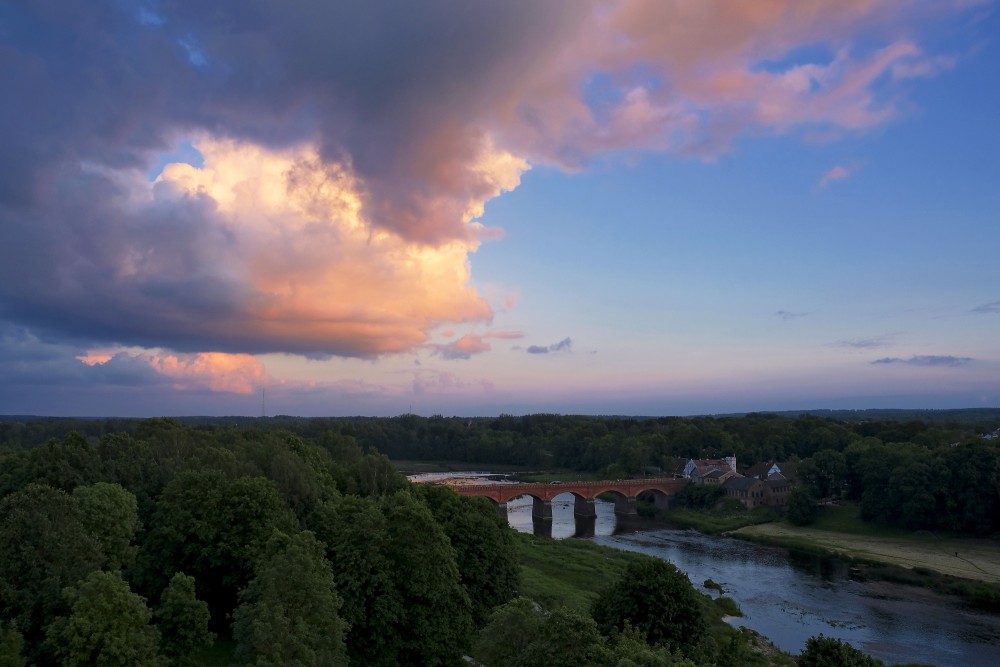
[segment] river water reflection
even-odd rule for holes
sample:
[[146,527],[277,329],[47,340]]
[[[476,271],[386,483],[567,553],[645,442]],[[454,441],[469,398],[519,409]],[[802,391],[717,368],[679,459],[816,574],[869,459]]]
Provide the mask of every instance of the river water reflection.
[[[722,585],[727,596],[736,600],[745,616],[731,620],[734,626],[746,626],[764,635],[782,650],[798,654],[809,637],[819,634],[839,638],[888,663],[909,662],[947,666],[1000,666],[1000,616],[976,612],[950,598],[921,589],[882,582],[853,581],[845,564],[832,560],[809,557],[797,558],[784,549],[763,546],[731,538],[703,535],[693,531],[657,530],[615,535],[615,520],[613,504],[598,500],[594,541],[609,547],[649,554],[673,562],[702,592],[704,580],[710,579]],[[552,537],[557,539],[570,537],[574,534],[573,495],[564,493],[553,500]],[[509,525],[522,532],[532,533],[531,499],[524,497],[508,503]]]

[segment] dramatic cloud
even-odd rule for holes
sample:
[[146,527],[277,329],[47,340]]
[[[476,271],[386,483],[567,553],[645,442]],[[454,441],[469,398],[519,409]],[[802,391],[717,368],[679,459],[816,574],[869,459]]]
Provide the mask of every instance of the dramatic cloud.
[[[477,223],[488,200],[519,186],[521,175],[534,164],[577,170],[604,153],[662,151],[713,157],[744,133],[839,134],[871,128],[896,116],[904,79],[934,75],[952,64],[950,55],[926,54],[918,42],[920,24],[958,13],[968,1],[894,0],[716,0],[686,3],[566,0],[477,3],[302,0],[293,9],[275,0],[135,4],[95,0],[84,3],[23,2],[5,14],[0,40],[0,89],[12,103],[0,107],[0,317],[48,334],[104,344],[179,351],[174,364],[154,367],[180,384],[219,364],[191,354],[286,352],[312,356],[372,357],[417,350],[441,324],[488,324],[494,314],[487,299],[470,287],[470,258],[482,241],[501,235]],[[204,164],[167,166],[154,184],[147,181],[166,154],[191,141]],[[470,333],[441,353],[464,358],[489,348],[487,341]],[[256,370],[222,387],[244,387]]]
[[918,355],[907,359],[886,357],[870,362],[874,365],[885,364],[899,364],[926,367],[956,367],[965,365],[973,361],[973,358],[963,357],[958,357],[947,355]]
[[1000,301],[994,301],[976,307],[970,312],[977,313],[1000,313]]
[[546,346],[540,346],[534,345],[530,346],[525,350],[529,354],[546,354],[554,352],[566,351],[570,351],[572,346],[571,338],[567,337],[557,343]]

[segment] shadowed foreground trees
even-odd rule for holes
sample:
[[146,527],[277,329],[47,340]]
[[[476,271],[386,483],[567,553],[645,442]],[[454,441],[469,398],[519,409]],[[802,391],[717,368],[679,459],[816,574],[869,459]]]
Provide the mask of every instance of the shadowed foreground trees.
[[645,557],[632,562],[617,583],[603,593],[594,603],[592,613],[597,624],[604,633],[624,630],[627,623],[644,635],[650,644],[667,646],[676,649],[688,649],[696,645],[705,633],[707,627],[698,598],[687,576],[666,560]]
[[[458,665],[469,651],[488,665],[690,665],[694,661],[726,666],[745,663],[746,649],[732,635],[723,643],[705,632],[704,600],[670,564],[641,559],[588,610],[543,609],[526,600],[512,601],[520,587],[517,544],[510,529],[486,500],[460,497],[447,488],[412,486],[377,452],[359,445],[361,434],[329,433],[330,420],[316,420],[318,434],[284,432],[276,428],[189,427],[168,418],[133,424],[132,434],[97,431],[87,438],[71,433],[40,447],[0,450],[0,667],[94,664],[193,665],[209,638],[209,618],[224,647],[237,640],[237,665]],[[636,466],[671,444],[667,433],[699,433],[716,445],[735,445],[735,438],[716,422],[656,421],[652,433],[639,421],[539,417],[477,422],[411,418],[361,423],[375,439],[383,425],[414,430],[431,425],[425,437],[447,443],[519,441],[517,456],[529,457],[526,437],[550,438],[601,465],[612,465],[617,455],[616,433],[630,432],[625,462]],[[808,426],[803,433],[821,433],[812,444],[839,443],[845,432]],[[864,450],[847,456],[850,489],[852,467],[869,463]],[[973,524],[988,519],[992,501],[987,497],[972,516]],[[989,466],[973,486],[980,490],[992,488]],[[747,422],[747,429],[772,423],[767,419]],[[895,475],[898,480],[920,481],[921,475]],[[592,441],[581,443],[573,435],[579,429]],[[978,501],[965,492],[964,504]]]
[[612,631],[609,636],[602,635],[594,619],[587,615],[564,608],[548,612],[535,605],[530,599],[520,597],[496,609],[481,632],[473,651],[475,658],[489,667],[618,667],[642,666],[655,667],[695,667],[696,663],[664,646],[650,646],[640,632],[629,626],[622,632]]
[[85,667],[91,665],[114,667],[154,666],[164,664],[158,653],[158,632],[150,623],[151,613],[142,598],[131,592],[127,583],[116,573],[94,571],[75,588],[67,588],[64,594],[70,606],[70,615],[55,619],[48,627],[45,643],[61,667]]

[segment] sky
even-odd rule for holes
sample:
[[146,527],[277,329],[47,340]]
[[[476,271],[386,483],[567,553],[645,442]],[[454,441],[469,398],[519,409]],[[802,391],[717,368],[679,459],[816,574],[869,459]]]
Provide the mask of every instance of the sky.
[[482,415],[537,413],[683,415],[802,409],[998,407],[1000,402],[1000,12],[996,0],[536,0],[474,1],[180,0],[29,0],[0,6],[0,414],[137,417],[167,415]]

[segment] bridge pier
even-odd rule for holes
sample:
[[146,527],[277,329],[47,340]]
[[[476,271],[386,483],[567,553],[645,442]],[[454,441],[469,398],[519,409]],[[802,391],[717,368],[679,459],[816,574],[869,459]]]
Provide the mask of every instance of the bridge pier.
[[496,504],[498,514],[502,517],[505,522],[508,521],[508,513],[507,502],[500,502]]
[[596,523],[596,504],[594,499],[586,499],[580,496],[575,496],[574,511],[575,528],[574,537],[592,537],[595,535]]
[[639,528],[640,522],[636,504],[637,496],[617,496],[615,503],[616,524],[615,529],[615,533],[635,530]]
[[538,536],[551,538],[552,534],[552,508],[551,501],[546,501],[533,497],[532,515],[533,531],[534,535]]

